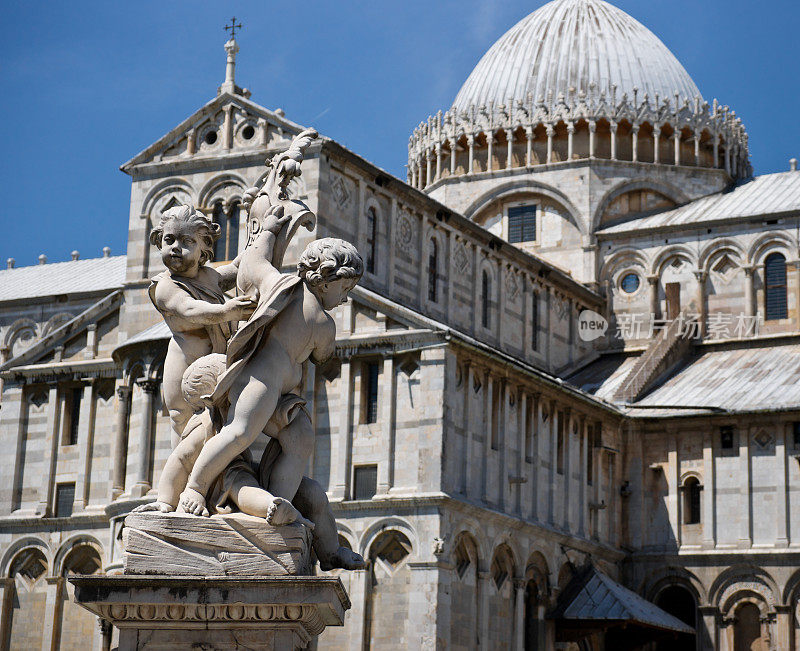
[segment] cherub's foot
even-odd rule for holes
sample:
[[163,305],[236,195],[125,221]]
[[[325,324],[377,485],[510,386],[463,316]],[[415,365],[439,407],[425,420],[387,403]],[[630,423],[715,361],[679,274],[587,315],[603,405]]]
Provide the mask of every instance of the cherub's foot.
[[352,570],[363,569],[367,566],[362,556],[346,547],[340,546],[336,551],[325,559],[320,559],[320,570],[327,571],[337,568]]
[[294,522],[302,517],[301,515],[289,501],[280,497],[274,497],[272,504],[269,509],[266,518],[268,524],[275,526],[287,525]]
[[133,512],[147,512],[158,511],[162,513],[166,513],[175,511],[175,507],[167,503],[160,501],[155,501],[140,506],[133,509]]
[[179,506],[178,511],[196,515],[209,516],[209,513],[206,507],[206,501],[202,494],[195,490],[187,487],[181,494],[179,501]]

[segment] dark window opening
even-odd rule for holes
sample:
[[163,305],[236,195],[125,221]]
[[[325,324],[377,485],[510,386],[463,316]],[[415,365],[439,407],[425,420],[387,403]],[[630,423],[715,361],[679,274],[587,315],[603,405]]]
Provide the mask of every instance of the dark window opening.
[[356,466],[354,469],[354,500],[369,500],[376,494],[377,484],[377,465],[366,465],[364,466]]
[[508,212],[508,239],[510,243],[518,243],[536,240],[536,205],[521,206],[509,207]]
[[765,320],[771,320],[784,319],[788,317],[787,296],[787,281],[785,257],[779,253],[773,253],[766,257],[764,268],[765,300]]
[[732,450],[734,447],[734,433],[733,426],[726,425],[720,428],[720,445],[722,449],[727,450]]
[[538,351],[539,327],[539,296],[538,292],[533,292],[532,297],[531,331],[531,344],[534,351]]
[[369,362],[364,365],[362,379],[363,410],[362,423],[376,423],[378,419],[378,389],[379,367],[378,362]]
[[251,125],[246,125],[242,131],[242,136],[245,140],[249,140],[253,138],[255,134],[255,128]]
[[233,260],[238,253],[239,221],[239,202],[232,202],[226,213],[222,202],[218,202],[214,204],[212,220],[220,226],[220,237],[214,244],[214,259],[218,261]]
[[64,412],[62,430],[62,445],[75,445],[78,443],[80,419],[80,411],[83,394],[83,387],[75,387],[67,390],[64,400]]
[[589,426],[587,438],[588,447],[586,451],[586,477],[588,485],[592,485],[593,481],[594,459],[594,448],[596,447],[595,440],[595,430],[594,426]]
[[501,387],[499,383],[495,381],[492,385],[491,404],[491,420],[490,425],[491,447],[492,450],[498,450],[500,445],[499,438],[499,429],[500,425],[499,412],[501,404]]
[[432,302],[437,302],[438,294],[437,280],[438,268],[438,246],[435,239],[431,239],[429,248],[428,269],[428,300]]
[[793,430],[793,447],[796,449],[800,449],[800,421],[792,422]]
[[57,484],[56,492],[55,517],[59,518],[70,517],[72,514],[75,495],[75,483]]
[[558,413],[557,434],[557,445],[556,462],[557,472],[560,474],[564,474],[564,438],[565,434],[564,419],[564,413],[559,411]]
[[218,137],[216,131],[209,131],[204,135],[204,140],[208,145],[212,145],[216,143]]
[[701,517],[701,502],[700,497],[702,488],[697,478],[689,477],[684,484],[684,520],[685,524],[696,524],[700,523]]
[[482,324],[484,328],[490,328],[490,307],[489,305],[491,289],[491,282],[488,273],[484,270],[482,273]]
[[366,270],[371,273],[375,273],[375,268],[377,232],[377,216],[374,208],[369,208],[367,212],[367,251]]

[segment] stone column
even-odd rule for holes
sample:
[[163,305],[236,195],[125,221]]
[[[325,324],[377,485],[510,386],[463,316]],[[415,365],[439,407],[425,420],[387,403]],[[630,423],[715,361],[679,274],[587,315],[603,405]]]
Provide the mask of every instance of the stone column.
[[660,127],[655,127],[653,132],[654,146],[654,163],[658,164],[660,161],[659,142],[660,138]]
[[532,165],[532,151],[533,135],[533,131],[532,127],[526,127],[525,134],[526,132],[526,166],[529,167]]
[[462,430],[464,435],[464,446],[461,460],[461,464],[459,480],[461,487],[461,493],[466,496],[469,495],[470,489],[469,474],[469,470],[471,458],[471,443],[472,439],[471,430],[471,399],[473,391],[472,387],[474,380],[474,368],[469,360],[464,362],[463,375],[462,373],[464,388],[464,402]]
[[742,267],[745,274],[745,305],[744,307],[745,315],[749,317],[754,317],[756,314],[755,310],[754,283],[754,274],[756,270],[756,265],[745,265]]
[[494,379],[490,372],[486,371],[485,378],[483,383],[484,411],[485,418],[483,432],[483,448],[477,456],[481,459],[481,468],[480,472],[481,480],[481,487],[480,498],[482,502],[489,503],[488,493],[488,486],[489,482],[494,482],[496,478],[489,476],[488,469],[488,462],[491,455],[492,457],[492,423],[494,416],[494,410],[496,406],[493,403]]
[[547,144],[546,164],[550,164],[552,162],[553,144],[554,128],[552,124],[549,124],[546,126]]
[[49,390],[47,410],[47,426],[44,447],[43,464],[44,470],[39,491],[39,503],[36,509],[36,515],[47,517],[52,515],[53,507],[53,482],[60,436],[61,414],[58,386],[54,383]]
[[[511,512],[513,500],[511,493],[511,484],[509,483],[511,451],[509,432],[510,413],[509,404],[514,393],[506,378],[501,378],[500,383],[500,400],[499,411],[497,415],[498,427],[498,443],[501,466],[499,477],[500,481],[499,500],[499,510]],[[519,492],[520,486],[518,482],[513,487]]]
[[537,520],[539,516],[538,500],[539,496],[539,478],[541,470],[539,447],[541,430],[540,425],[541,421],[539,412],[540,408],[540,392],[535,392],[527,398],[531,406],[526,406],[526,414],[529,414],[530,421],[527,425],[531,432],[531,471],[530,475],[531,489],[529,492],[530,496],[530,505],[528,511],[530,519]]
[[698,332],[700,340],[704,337],[706,330],[707,313],[706,302],[705,284],[707,277],[707,272],[702,270],[693,270],[697,283],[696,300],[699,317]]
[[487,162],[486,171],[490,172],[493,171],[493,163],[492,159],[493,155],[493,148],[494,134],[492,129],[490,129],[485,133],[487,142]]
[[192,127],[187,133],[187,155],[191,156],[196,153],[196,129]]
[[578,507],[579,511],[578,516],[578,527],[577,531],[579,536],[585,537],[585,516],[587,508],[586,492],[587,480],[587,465],[588,443],[589,445],[587,430],[588,426],[584,416],[579,416],[579,448],[580,452],[579,491]]
[[46,577],[47,588],[44,613],[38,614],[42,619],[41,623],[43,628],[42,643],[42,650],[51,650],[60,648],[60,638],[62,619],[64,580],[62,577]]
[[117,405],[112,474],[112,501],[124,492],[127,458],[129,415],[131,392],[131,387],[123,384],[117,387]]
[[776,465],[775,470],[776,519],[776,547],[788,547],[789,542],[788,535],[788,515],[787,464],[788,458],[787,454],[788,442],[787,430],[790,426],[786,423],[780,423],[776,435],[775,461]]
[[715,133],[713,140],[713,156],[714,160],[713,167],[718,169],[719,165],[719,146],[720,138],[718,133]]
[[226,149],[231,149],[233,142],[233,134],[232,105],[228,105],[223,108],[224,113],[223,136],[223,147]]
[[682,516],[679,449],[678,434],[673,430],[668,430],[667,434],[669,447],[667,457],[668,461],[665,470],[668,486],[668,493],[667,508],[669,515],[669,520],[673,523],[678,548],[680,548],[682,541]]
[[617,144],[616,137],[618,125],[615,121],[610,121],[610,156],[611,160],[617,160]]
[[441,177],[442,166],[442,162],[441,143],[437,142],[435,146],[436,166],[436,171],[435,180],[439,180]]
[[480,610],[478,618],[479,628],[479,649],[488,651],[492,648],[489,643],[489,616],[488,612],[489,608],[489,583],[491,579],[490,571],[477,571],[479,586],[479,598]]
[[381,461],[378,466],[377,494],[387,494],[394,484],[395,442],[394,430],[395,412],[395,378],[394,361],[392,355],[387,355],[383,361],[381,403],[381,441],[380,445]]
[[649,302],[651,317],[654,320],[659,318],[659,280],[660,280],[658,275],[648,275],[647,280],[649,287]]
[[703,474],[702,517],[702,546],[707,549],[713,549],[716,545],[715,472],[715,452],[712,432],[706,429],[703,435]]
[[574,122],[570,121],[567,123],[568,139],[568,149],[567,160],[571,161],[573,159],[574,143],[574,139],[575,127]]
[[703,651],[713,651],[718,648],[718,644],[717,617],[718,611],[715,606],[700,606],[698,609],[701,619],[701,626],[698,626],[699,639],[699,648]]
[[725,145],[724,164],[726,173],[731,174],[731,166],[730,147],[726,139]]
[[505,132],[507,140],[507,154],[506,169],[512,169],[513,142],[513,130],[508,128]]
[[426,152],[426,177],[422,188],[426,187],[432,183],[431,178],[433,158],[433,152],[430,148]]
[[449,140],[450,148],[450,174],[451,176],[455,175],[456,171],[456,167],[457,159],[456,161],[457,153],[457,148],[458,146],[455,137],[454,137]]
[[513,648],[517,651],[525,651],[525,593],[526,581],[516,577],[513,582],[515,591],[514,643]]
[[740,510],[740,519],[739,548],[750,548],[752,544],[752,536],[751,532],[752,526],[751,472],[749,437],[748,425],[740,420],[737,424],[739,443],[739,481],[741,504],[744,508]]
[[794,633],[793,626],[793,609],[791,605],[775,605],[776,614],[774,644],[775,642],[774,651],[788,651],[792,650],[794,646],[790,640]]
[[333,461],[330,485],[334,499],[343,500],[349,499],[350,479],[350,462],[352,446],[352,363],[348,360],[342,363],[340,377],[340,398],[338,406],[339,412],[339,422],[334,445],[332,445],[331,456]]
[[680,139],[681,135],[680,131],[677,127],[673,135],[674,143],[674,165],[680,165]]
[[475,138],[474,134],[467,134],[468,152],[468,168],[466,173],[470,176],[473,172],[474,158],[474,142]]
[[638,134],[640,129],[639,125],[634,125],[632,128],[632,161],[637,163],[638,159]]
[[557,403],[552,399],[549,405],[549,416],[548,421],[550,424],[549,428],[550,442],[550,463],[548,484],[548,522],[555,525],[555,479],[557,460],[557,436],[558,426],[556,422],[558,418],[557,407]]
[[563,478],[562,505],[562,516],[560,524],[563,529],[572,532],[574,531],[571,513],[570,505],[572,493],[572,466],[571,462],[572,434],[574,416],[570,407],[565,407],[563,411],[564,420],[563,439]]
[[700,134],[697,130],[694,133],[694,146],[695,166],[700,166]]
[[92,323],[87,325],[87,343],[84,352],[84,359],[95,359],[97,355],[97,338],[96,334],[97,328],[97,323]]
[[151,449],[153,438],[154,413],[155,395],[158,390],[160,382],[154,379],[143,379],[136,382],[143,390],[143,395],[139,441],[137,472],[136,482],[131,491],[133,497],[140,497],[146,495],[152,487],[151,480],[151,470],[152,460]]
[[84,510],[88,504],[90,475],[91,471],[92,444],[94,432],[95,408],[94,381],[83,385],[82,390],[82,398],[80,404],[78,436],[77,442],[79,461],[81,469],[76,478],[73,508],[74,513]]
[[589,132],[589,158],[591,159],[595,158],[595,143],[596,123],[593,119],[588,122]]

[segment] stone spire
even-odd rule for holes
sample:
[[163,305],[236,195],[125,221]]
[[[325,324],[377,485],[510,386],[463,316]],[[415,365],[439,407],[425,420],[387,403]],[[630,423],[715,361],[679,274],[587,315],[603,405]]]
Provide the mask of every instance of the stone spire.
[[242,28],[241,23],[237,24],[234,16],[230,24],[225,26],[224,29],[230,32],[230,37],[224,46],[227,55],[226,64],[226,73],[225,80],[222,85],[218,88],[218,95],[226,92],[232,94],[237,94],[249,97],[250,93],[247,89],[243,89],[237,86],[235,82],[235,70],[236,58],[239,48],[235,38],[236,30]]

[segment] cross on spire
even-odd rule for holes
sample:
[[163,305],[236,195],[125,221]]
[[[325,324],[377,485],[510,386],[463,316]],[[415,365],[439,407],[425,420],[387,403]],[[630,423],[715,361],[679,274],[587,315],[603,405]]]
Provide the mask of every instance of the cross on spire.
[[235,39],[235,34],[237,29],[241,29],[242,27],[241,23],[237,24],[235,17],[232,17],[230,26],[226,24],[224,28],[225,30],[230,32],[230,36],[231,40]]

